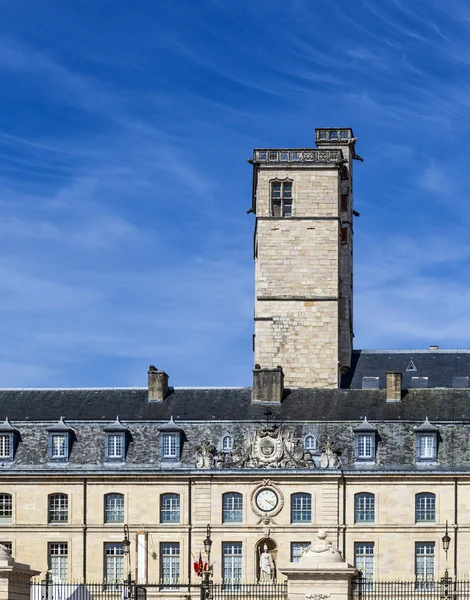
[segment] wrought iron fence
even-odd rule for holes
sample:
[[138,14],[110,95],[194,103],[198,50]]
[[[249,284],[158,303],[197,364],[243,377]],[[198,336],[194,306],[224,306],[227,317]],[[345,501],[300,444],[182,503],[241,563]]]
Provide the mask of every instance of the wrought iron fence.
[[279,583],[254,583],[250,584],[242,583],[217,583],[209,582],[208,586],[203,586],[201,598],[205,597],[209,600],[287,600],[287,582]]
[[452,600],[470,600],[470,580],[466,580],[454,581],[450,578],[444,578],[437,580],[393,581],[378,581],[362,579],[353,580],[353,596],[354,600],[441,600],[447,599]]
[[201,596],[201,586],[186,584],[168,586],[163,584],[148,584],[142,585],[127,581],[114,583],[105,582],[101,583],[71,583],[67,582],[57,583],[42,581],[31,583],[30,592],[30,600],[149,600],[160,597],[176,597],[198,600]]

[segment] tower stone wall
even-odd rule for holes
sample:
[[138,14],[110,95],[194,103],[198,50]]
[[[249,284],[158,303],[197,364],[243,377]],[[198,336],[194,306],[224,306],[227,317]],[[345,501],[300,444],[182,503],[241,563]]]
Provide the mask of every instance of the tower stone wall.
[[[255,262],[255,313],[254,362],[264,368],[283,367],[286,387],[337,388],[341,370],[349,366],[352,347],[352,162],[354,143],[351,129],[317,129],[317,149],[256,149],[254,160],[254,208],[256,219],[254,246]],[[286,214],[282,214],[283,207],[274,209],[276,192],[287,205]],[[283,193],[273,189],[284,190],[287,184],[290,191],[288,197],[283,198]]]

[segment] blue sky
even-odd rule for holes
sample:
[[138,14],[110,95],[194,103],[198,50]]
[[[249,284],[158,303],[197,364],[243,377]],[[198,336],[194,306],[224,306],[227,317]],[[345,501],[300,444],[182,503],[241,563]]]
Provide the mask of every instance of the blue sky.
[[451,8],[440,0],[367,0],[324,2],[309,0],[136,0],[0,1],[0,385],[9,387],[144,386],[149,363],[168,371],[171,385],[250,385],[252,364],[253,267],[252,248],[253,216],[245,214],[251,203],[251,168],[246,162],[255,147],[303,147],[313,145],[313,128],[320,126],[352,126],[358,139],[357,150],[366,161],[355,165],[355,208],[362,214],[355,224],[355,348],[468,347],[470,329],[468,147],[470,136],[470,8],[467,2],[454,0]]

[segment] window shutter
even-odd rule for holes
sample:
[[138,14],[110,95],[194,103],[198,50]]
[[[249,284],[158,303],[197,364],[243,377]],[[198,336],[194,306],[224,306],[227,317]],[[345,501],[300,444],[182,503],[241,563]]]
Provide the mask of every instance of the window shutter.
[[126,456],[126,449],[127,451],[126,445],[127,441],[127,437],[126,433],[122,433],[121,436],[121,459],[124,460],[125,460]]
[[105,434],[105,457],[106,459],[109,458],[109,434]]
[[16,448],[15,449],[16,436],[12,433],[10,433],[9,435],[10,447],[10,458],[14,459],[14,455]]
[[160,458],[162,458],[164,454],[163,449],[164,435],[166,434],[161,433],[160,436],[159,444],[160,452]]
[[65,458],[68,459],[69,457],[70,439],[70,433],[69,435],[68,433],[64,435],[65,454]]
[[432,434],[432,458],[436,458],[437,454],[437,436],[436,434]]
[[359,458],[359,435],[357,434],[355,434],[354,447],[355,458]]
[[48,438],[48,456],[51,458],[53,456],[52,449],[52,434],[49,433]]
[[419,433],[416,437],[416,458],[421,458],[420,447],[420,437]]
[[181,435],[182,434],[178,433],[176,435],[176,459],[179,460],[180,460],[181,442]]
[[376,451],[376,436],[377,435],[373,434],[371,436],[371,458],[375,459]]

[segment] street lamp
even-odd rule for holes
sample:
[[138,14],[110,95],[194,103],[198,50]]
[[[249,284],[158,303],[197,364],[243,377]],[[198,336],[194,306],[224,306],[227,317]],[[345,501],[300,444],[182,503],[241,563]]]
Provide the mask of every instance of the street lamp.
[[[446,567],[444,576],[441,580],[441,584],[443,587],[443,598],[449,598],[449,589],[452,583],[452,579],[449,575],[447,565]],[[446,562],[447,560],[447,555],[450,545],[451,539],[448,533],[448,522],[446,519],[446,527],[445,534],[442,538],[442,545],[446,555]]]
[[131,543],[129,537],[129,528],[127,524],[124,524],[124,540],[122,541],[123,553],[127,562],[128,569],[127,578],[128,598],[132,598],[132,581],[130,563],[130,549]]
[[207,556],[207,569],[203,571],[204,575],[205,596],[207,600],[210,596],[209,584],[210,580],[211,572],[210,556],[212,543],[211,534],[211,527],[208,523],[206,531],[206,537],[203,542],[204,544],[204,549]]
[[446,561],[447,559],[447,555],[450,545],[451,539],[448,533],[448,522],[446,519],[446,529],[445,534],[442,538],[442,540],[443,548],[446,554]]

